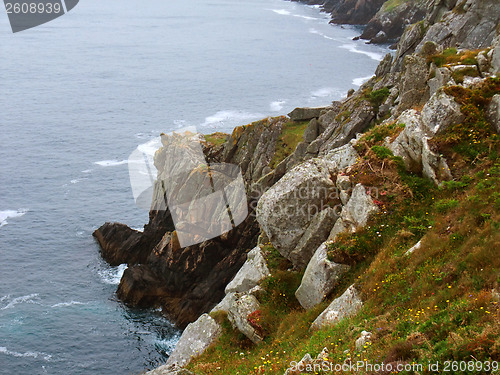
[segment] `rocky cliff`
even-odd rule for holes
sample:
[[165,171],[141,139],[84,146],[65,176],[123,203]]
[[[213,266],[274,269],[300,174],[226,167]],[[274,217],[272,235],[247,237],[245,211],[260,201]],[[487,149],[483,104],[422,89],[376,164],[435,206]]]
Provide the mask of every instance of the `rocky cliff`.
[[[220,237],[181,249],[160,186],[156,186],[150,217],[143,234],[117,223],[106,223],[94,233],[101,246],[103,257],[112,264],[129,263],[118,289],[118,297],[134,306],[160,306],[180,327],[192,322],[168,364],[154,374],[175,373],[217,340],[223,331],[222,348],[231,352],[257,344],[290,350],[285,337],[296,337],[297,343],[306,343],[312,331],[329,329],[345,319],[354,319],[361,311],[380,328],[379,337],[384,337],[384,324],[400,335],[408,335],[407,347],[434,340],[437,334],[401,333],[384,310],[399,304],[411,310],[411,301],[423,300],[431,306],[449,303],[452,284],[460,290],[453,298],[466,293],[493,304],[491,289],[499,288],[494,278],[496,261],[485,251],[481,261],[467,251],[482,248],[480,243],[499,243],[492,225],[498,213],[497,189],[500,117],[500,28],[500,4],[497,0],[439,1],[426,1],[421,20],[406,27],[394,55],[386,55],[372,79],[348,97],[325,108],[298,108],[286,117],[267,119],[235,129],[220,145],[208,136],[203,148],[207,161],[239,164],[244,177],[250,214],[242,224]],[[454,195],[470,186],[467,192],[482,211],[472,218],[459,219],[468,225],[453,223],[457,217],[443,215],[453,208],[463,206]],[[213,364],[242,369],[239,359],[223,359],[213,350],[190,368],[197,373],[218,373]],[[444,285],[440,281],[424,290],[412,273],[421,267],[436,280],[449,277]],[[467,274],[476,279],[476,267],[459,261],[463,258],[481,265],[483,274],[472,291]],[[413,355],[396,348],[386,360],[407,362]],[[165,146],[155,154],[155,164],[160,174],[166,167]],[[376,293],[384,282],[390,285],[397,279],[402,292],[389,288],[383,298]],[[365,331],[359,338],[360,352],[374,336]],[[440,261],[435,249],[447,254],[450,265]],[[344,344],[338,344],[319,354],[317,361]],[[462,215],[468,215],[471,200],[464,200]],[[286,369],[283,364],[269,368],[272,374]],[[249,340],[233,341],[234,330]],[[482,228],[479,235],[469,229],[477,224]],[[452,267],[441,274],[432,267]],[[315,363],[310,356],[302,359],[303,364]],[[212,327],[204,334],[199,332],[199,326]],[[357,333],[355,328],[341,334],[351,336]],[[492,340],[490,353],[497,353]],[[334,1],[329,4],[339,6],[346,3]],[[365,303],[372,310],[362,310]],[[478,203],[483,196],[485,205]]]

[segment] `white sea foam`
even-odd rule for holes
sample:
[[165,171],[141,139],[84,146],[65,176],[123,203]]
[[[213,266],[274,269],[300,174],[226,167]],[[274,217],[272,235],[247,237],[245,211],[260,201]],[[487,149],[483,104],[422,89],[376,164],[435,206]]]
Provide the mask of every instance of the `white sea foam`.
[[178,342],[180,338],[180,333],[177,334],[176,333],[173,337],[166,339],[159,339],[155,340],[156,345],[162,349],[166,354],[170,355],[174,349]]
[[270,103],[270,110],[273,111],[279,111],[283,109],[283,106],[286,102],[286,100],[280,100],[278,101],[274,101]]
[[74,179],[69,182],[72,184],[76,184],[82,181],[87,180],[87,178],[76,178],[78,179]]
[[137,147],[137,149],[147,155],[147,156],[152,158],[157,150],[162,147],[161,138],[157,137],[145,143],[141,144]]
[[383,57],[382,54],[378,53],[361,50],[359,50],[355,44],[351,43],[349,44],[345,44],[340,46],[340,48],[343,48],[349,50],[349,51],[354,53],[363,54],[369,57],[374,60],[379,61],[381,61]]
[[98,161],[93,163],[95,164],[104,167],[111,167],[115,166],[124,165],[128,163],[128,160],[123,160],[119,161],[115,160],[102,160],[104,161]]
[[318,98],[322,98],[331,97],[339,94],[339,90],[336,88],[329,87],[325,87],[311,92],[311,95],[312,99]]
[[7,219],[12,218],[17,218],[22,216],[26,214],[29,210],[27,209],[18,209],[17,211],[15,210],[8,210],[0,211],[0,227],[1,227],[8,224],[8,223]]
[[332,40],[340,40],[337,38],[338,39],[329,36],[321,32],[316,29],[312,28],[310,28],[309,31],[310,33],[318,35],[324,37],[325,39]]
[[103,270],[98,271],[99,275],[100,275],[103,282],[107,284],[114,285],[118,285],[124,272],[127,268],[127,264],[122,264],[116,267],[110,267]]
[[76,301],[72,301],[68,302],[63,302],[55,304],[51,306],[52,308],[61,307],[66,307],[76,305],[85,305],[88,303],[84,303]]
[[[38,297],[39,294],[35,293],[27,295],[18,297],[17,297],[10,300],[10,296],[8,296],[5,300],[9,302],[4,306],[0,308],[0,310],[5,310],[13,307],[21,303],[34,303],[33,299],[37,297]],[[3,299],[2,302],[4,301]]]
[[52,355],[40,352],[32,352],[30,351],[23,353],[8,350],[6,347],[0,347],[0,353],[3,354],[12,356],[16,357],[20,357],[43,358],[45,361],[49,361],[52,357]]
[[373,77],[373,75],[369,75],[371,76],[361,77],[353,79],[352,84],[358,86],[360,86],[371,78]]
[[291,15],[291,12],[288,11],[284,9],[268,9],[270,10],[277,14],[282,15]]
[[264,117],[263,115],[256,113],[251,113],[243,111],[235,110],[223,110],[205,118],[205,122],[200,126],[207,127],[215,127],[218,125],[225,125],[226,121],[233,125],[237,125],[239,122],[248,121]]
[[83,173],[87,174],[92,172],[92,169],[87,169],[85,170],[84,170],[80,173]]

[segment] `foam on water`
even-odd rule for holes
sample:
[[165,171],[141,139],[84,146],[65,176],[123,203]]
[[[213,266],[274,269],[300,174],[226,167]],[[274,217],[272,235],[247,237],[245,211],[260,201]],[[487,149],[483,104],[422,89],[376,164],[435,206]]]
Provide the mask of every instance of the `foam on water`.
[[360,86],[374,76],[372,75],[369,76],[356,78],[352,80],[353,85]]
[[342,95],[339,89],[338,88],[328,87],[324,87],[326,88],[321,88],[312,92],[311,91],[311,96],[309,100],[312,101],[319,98],[338,98]]
[[268,9],[275,13],[281,15],[291,15],[291,12],[284,9]]
[[283,106],[286,102],[286,100],[280,100],[278,101],[274,101],[270,103],[270,110],[276,112],[282,110]]
[[221,126],[236,125],[243,121],[249,121],[259,119],[264,117],[264,115],[256,113],[250,113],[245,111],[235,110],[222,110],[224,111],[219,111],[212,115],[205,118],[205,122],[200,126],[205,127],[211,127],[215,128],[219,125]]
[[14,351],[9,350],[5,347],[0,347],[0,354],[11,355],[9,356],[20,357],[24,357],[39,358],[39,357],[46,361],[49,361],[52,357],[52,355],[40,352],[34,352],[30,351],[22,353]]
[[85,305],[88,303],[84,303],[76,301],[72,301],[68,302],[63,302],[55,304],[50,307],[54,308],[61,307],[66,307],[76,305]]
[[116,267],[111,267],[98,271],[98,273],[100,276],[102,281],[107,284],[114,285],[118,285],[124,272],[127,268],[127,264],[122,264]]
[[29,210],[27,209],[20,209],[16,210],[8,210],[0,211],[0,227],[1,227],[8,224],[8,223],[7,219],[12,218],[17,218],[22,216],[26,214]]
[[[18,304],[23,303],[36,303],[32,300],[40,295],[38,293],[34,293],[28,295],[17,297],[10,300],[10,296],[6,296],[5,300],[9,301],[8,302],[5,306],[1,307],[0,310],[5,310],[11,308],[12,308]],[[4,299],[2,299],[3,303]]]
[[342,48],[346,49],[351,52],[365,55],[376,61],[381,61],[383,57],[382,54],[368,51],[360,50],[358,49],[356,45],[351,43],[352,44],[345,44],[340,46],[340,48]]
[[110,167],[128,164],[128,160],[123,160],[119,161],[115,160],[104,160],[102,161],[98,161],[93,163],[102,167]]

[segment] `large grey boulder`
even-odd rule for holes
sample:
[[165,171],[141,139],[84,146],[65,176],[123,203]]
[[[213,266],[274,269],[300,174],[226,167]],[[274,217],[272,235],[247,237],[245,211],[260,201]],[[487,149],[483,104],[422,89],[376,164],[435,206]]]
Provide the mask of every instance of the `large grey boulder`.
[[488,118],[495,129],[497,133],[500,133],[500,94],[495,94],[497,95],[494,95],[489,106],[488,111]]
[[315,215],[303,235],[295,248],[289,253],[289,258],[294,266],[299,269],[304,269],[310,260],[316,248],[324,241],[328,238],[329,234],[337,219],[337,215],[334,209],[330,207],[327,207]]
[[294,250],[316,213],[324,207],[329,198],[335,191],[335,185],[331,178],[328,162],[320,159],[312,159],[298,165],[288,172],[276,183],[262,195],[257,205],[257,220],[273,245],[284,257],[289,258],[292,250]]
[[306,269],[300,285],[295,294],[298,301],[304,309],[311,309],[321,302],[335,287],[341,278],[350,268],[350,266],[335,263],[328,260],[327,255],[327,243],[323,242],[318,248],[309,262]]
[[432,65],[431,70],[434,74],[433,78],[429,79],[427,83],[429,87],[430,93],[431,98],[441,87],[445,86],[454,85],[455,83],[452,77],[451,72],[448,68],[445,67],[439,68]]
[[191,360],[191,359],[200,355],[221,335],[221,328],[217,322],[207,314],[203,314],[194,322],[189,324],[181,335],[181,337],[174,350],[167,361],[165,368],[175,366],[182,367],[188,364]]
[[424,106],[422,110],[422,122],[426,129],[430,131],[431,135],[440,134],[446,131],[451,126],[463,122],[464,116],[460,110],[460,105],[456,102],[454,98],[448,95],[442,90],[438,90],[429,100]]
[[329,236],[328,240],[335,240],[338,234],[345,232],[354,232],[359,228],[365,226],[370,216],[378,211],[378,207],[373,201],[371,195],[366,192],[366,188],[361,184],[357,184],[353,190],[352,194],[347,204],[343,207],[339,218],[336,222]]
[[331,174],[335,174],[344,169],[356,163],[359,159],[359,155],[353,146],[354,140],[353,140],[348,143],[340,147],[330,151],[323,156],[322,159],[328,162],[328,166]]
[[331,325],[335,325],[344,319],[356,315],[363,305],[362,301],[354,285],[351,285],[341,296],[332,301],[332,302],[316,319],[311,325],[311,329],[320,329]]
[[230,283],[226,286],[225,291],[226,294],[234,292],[245,292],[256,286],[261,280],[270,275],[270,273],[265,259],[259,246],[257,246],[248,253],[246,261]]
[[255,296],[246,294],[239,296],[229,309],[228,314],[228,318],[234,328],[236,328],[256,344],[260,343],[263,339],[260,332],[259,332],[248,322],[248,316],[252,313],[260,309],[260,305]]
[[235,302],[238,298],[239,296],[237,293],[231,292],[227,294],[226,294],[222,300],[210,311],[210,313],[221,312],[228,312],[230,308]]
[[302,121],[311,120],[311,119],[320,117],[322,111],[323,111],[327,108],[325,107],[298,107],[300,108],[295,108],[293,111],[288,114],[291,120],[296,121]]

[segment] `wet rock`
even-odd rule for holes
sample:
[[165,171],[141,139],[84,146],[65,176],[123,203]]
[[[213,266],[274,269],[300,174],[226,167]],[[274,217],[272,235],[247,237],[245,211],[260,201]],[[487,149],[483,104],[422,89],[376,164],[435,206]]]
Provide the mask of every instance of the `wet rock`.
[[327,255],[327,243],[322,243],[318,248],[309,262],[306,269],[300,285],[295,294],[298,301],[304,309],[311,309],[321,302],[324,298],[328,296],[338,283],[343,275],[351,268],[347,265],[338,264],[328,260]]

